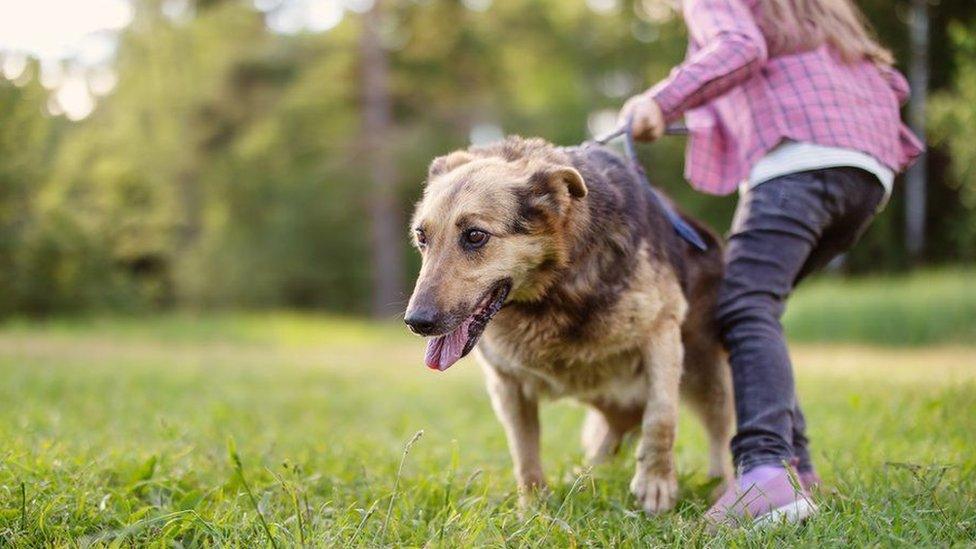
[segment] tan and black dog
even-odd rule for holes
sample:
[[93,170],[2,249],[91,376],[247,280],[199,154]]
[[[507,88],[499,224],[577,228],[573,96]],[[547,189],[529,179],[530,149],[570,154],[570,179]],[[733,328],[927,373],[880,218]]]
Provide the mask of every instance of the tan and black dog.
[[413,331],[428,338],[426,362],[429,367],[444,370],[476,347],[495,411],[505,429],[522,494],[545,485],[540,458],[538,400],[570,395],[590,407],[581,437],[588,460],[597,463],[616,451],[624,434],[639,427],[636,471],[630,487],[644,511],[651,513],[672,509],[678,492],[673,455],[680,392],[700,415],[710,438],[710,474],[728,481],[732,477],[728,446],[734,411],[729,369],[711,316],[722,269],[720,244],[715,236],[690,219],[710,244],[707,253],[696,250],[676,235],[656,200],[619,155],[602,146],[556,147],[543,140],[512,137],[496,144],[459,151],[433,160],[422,200],[418,203],[411,228],[424,261],[404,319]]

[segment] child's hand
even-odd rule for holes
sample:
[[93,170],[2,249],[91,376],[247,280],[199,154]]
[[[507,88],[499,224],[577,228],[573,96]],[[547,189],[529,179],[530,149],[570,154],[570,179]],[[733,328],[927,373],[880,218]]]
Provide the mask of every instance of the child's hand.
[[644,94],[640,94],[632,97],[625,103],[618,117],[619,124],[625,124],[630,117],[633,121],[632,132],[635,139],[642,141],[654,141],[661,137],[666,129],[666,121],[659,106],[651,96]]

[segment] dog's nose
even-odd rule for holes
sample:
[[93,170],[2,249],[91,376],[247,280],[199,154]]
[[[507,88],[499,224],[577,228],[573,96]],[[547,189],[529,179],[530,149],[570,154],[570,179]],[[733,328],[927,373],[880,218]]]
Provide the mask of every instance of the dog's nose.
[[435,310],[426,308],[419,308],[412,311],[408,311],[404,319],[405,322],[414,333],[421,335],[429,335],[433,333],[437,324],[437,315]]

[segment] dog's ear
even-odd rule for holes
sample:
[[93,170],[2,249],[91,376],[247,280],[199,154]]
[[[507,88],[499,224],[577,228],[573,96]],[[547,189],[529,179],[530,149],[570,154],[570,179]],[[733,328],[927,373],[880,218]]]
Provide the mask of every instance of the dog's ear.
[[450,172],[464,164],[472,161],[476,158],[466,151],[456,151],[447,155],[435,158],[432,162],[429,168],[428,178],[432,178]]
[[533,175],[532,181],[539,183],[540,182],[552,189],[563,187],[567,189],[571,197],[575,199],[581,199],[587,195],[588,189],[582,176],[575,168],[568,166],[560,166],[542,170]]
[[566,166],[558,169],[552,173],[551,177],[564,183],[570,194],[574,198],[580,199],[587,195],[588,190],[582,175],[574,168]]

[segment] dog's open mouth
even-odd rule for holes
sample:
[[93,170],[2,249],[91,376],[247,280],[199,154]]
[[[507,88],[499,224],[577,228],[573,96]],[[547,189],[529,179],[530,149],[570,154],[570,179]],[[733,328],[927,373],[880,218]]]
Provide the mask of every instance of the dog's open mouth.
[[473,313],[465,319],[453,330],[443,335],[429,338],[427,342],[425,361],[428,367],[435,370],[444,371],[470,352],[474,347],[491,318],[501,309],[511,288],[511,281],[506,279],[495,284],[482,298],[474,309]]

